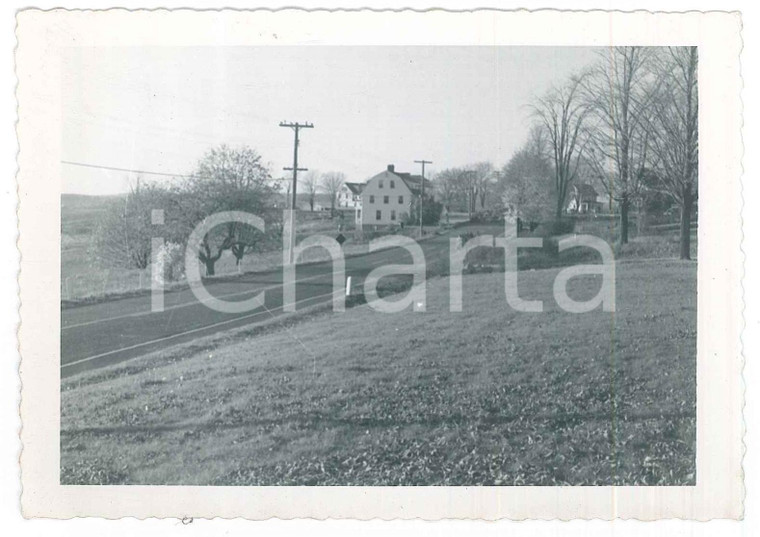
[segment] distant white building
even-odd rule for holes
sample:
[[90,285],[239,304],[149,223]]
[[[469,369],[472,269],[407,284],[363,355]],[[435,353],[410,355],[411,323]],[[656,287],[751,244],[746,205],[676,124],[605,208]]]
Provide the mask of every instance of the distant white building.
[[598,194],[591,184],[583,183],[579,184],[573,184],[570,191],[566,211],[569,213],[578,213],[580,214],[601,212],[602,204],[599,200]]
[[[413,200],[420,194],[423,177],[402,172],[396,172],[394,164],[389,164],[386,170],[370,178],[364,186],[361,192],[361,207],[357,209],[357,223],[363,227],[368,226],[381,226],[398,225],[405,221],[410,212]],[[426,193],[433,193],[431,182],[425,179],[425,185]]]
[[362,204],[361,194],[364,187],[364,183],[356,183],[346,182],[341,187],[337,196],[337,207],[342,208],[360,208]]

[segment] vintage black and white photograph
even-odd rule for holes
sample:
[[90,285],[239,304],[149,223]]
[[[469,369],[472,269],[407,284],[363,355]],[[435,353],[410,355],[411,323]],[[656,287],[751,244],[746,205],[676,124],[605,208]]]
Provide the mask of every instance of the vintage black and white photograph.
[[[289,13],[60,13],[27,18],[30,46],[20,48],[21,68],[19,86],[36,106],[20,107],[21,232],[22,374],[24,381],[26,471],[36,512],[57,514],[360,517],[735,517],[741,508],[741,411],[739,189],[737,18],[729,16],[575,13],[560,31],[555,13]],[[381,34],[392,23],[405,38]]]
[[352,47],[75,49],[64,58],[61,221],[61,484],[311,485],[694,485],[698,214],[698,47],[629,47]]

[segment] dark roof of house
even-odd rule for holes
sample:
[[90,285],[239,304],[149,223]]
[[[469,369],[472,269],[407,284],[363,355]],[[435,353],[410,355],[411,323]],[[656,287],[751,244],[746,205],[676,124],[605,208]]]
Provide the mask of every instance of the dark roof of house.
[[597,191],[593,187],[593,186],[587,183],[581,183],[573,186],[573,195],[580,194],[581,198],[587,199],[590,198],[596,198],[598,195]]
[[[419,193],[421,188],[423,177],[418,175],[414,175],[407,173],[394,171],[390,172],[402,179],[409,189],[415,194]],[[425,183],[425,190],[432,191],[433,183],[427,179],[424,179]]]
[[362,191],[365,185],[364,183],[359,183],[345,182],[344,184],[353,194],[357,195],[361,194]]

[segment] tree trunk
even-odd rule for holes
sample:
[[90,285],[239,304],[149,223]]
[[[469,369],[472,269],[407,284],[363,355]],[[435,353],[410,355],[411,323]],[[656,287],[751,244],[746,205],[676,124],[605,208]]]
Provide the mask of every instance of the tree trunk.
[[693,194],[690,186],[684,189],[681,211],[680,228],[680,259],[685,260],[690,260],[690,250],[691,216],[693,201]]
[[232,253],[235,258],[235,263],[238,268],[240,267],[243,257],[244,257],[246,245],[242,243],[235,243],[231,248]]
[[557,196],[557,203],[555,209],[555,220],[559,221],[562,218],[563,214],[563,204],[564,206],[563,200],[560,200],[561,196]]
[[637,206],[637,236],[645,235],[648,231],[649,223],[649,215],[646,207],[644,203],[640,202]]
[[204,262],[206,269],[206,276],[214,276],[215,274],[215,265],[216,259],[212,258],[208,258]]
[[626,194],[621,200],[620,207],[620,231],[619,244],[622,245],[629,243],[629,212],[630,202]]

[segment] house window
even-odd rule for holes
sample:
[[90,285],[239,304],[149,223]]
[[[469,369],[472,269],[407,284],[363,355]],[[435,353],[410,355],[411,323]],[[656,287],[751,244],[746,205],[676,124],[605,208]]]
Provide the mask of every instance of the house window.
[[397,220],[396,219],[396,212],[395,210],[391,210],[390,219],[393,221]]
[[396,181],[392,180],[390,182],[390,187],[391,189],[395,188],[395,182]]
[[385,182],[381,179],[378,184],[378,188],[381,188],[382,190],[384,183]]
[[361,220],[361,209],[358,209],[357,212],[357,220]]
[[389,196],[384,196],[383,201],[384,204],[388,204],[389,202]]
[[399,196],[398,199],[399,204],[403,204],[404,202],[404,196],[402,195],[403,196]]
[[374,195],[370,195],[369,198],[369,203],[371,203],[371,204],[375,202],[375,199]]
[[382,212],[381,210],[377,210],[376,213],[376,220],[381,220],[382,218]]

